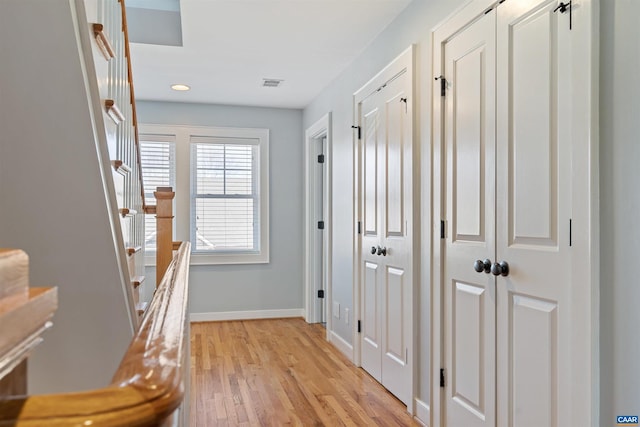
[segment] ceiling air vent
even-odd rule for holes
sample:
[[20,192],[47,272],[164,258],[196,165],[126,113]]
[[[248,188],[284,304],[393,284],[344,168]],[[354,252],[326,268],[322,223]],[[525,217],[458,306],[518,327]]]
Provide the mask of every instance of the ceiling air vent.
[[278,79],[270,79],[264,78],[263,81],[263,87],[279,87],[284,80]]

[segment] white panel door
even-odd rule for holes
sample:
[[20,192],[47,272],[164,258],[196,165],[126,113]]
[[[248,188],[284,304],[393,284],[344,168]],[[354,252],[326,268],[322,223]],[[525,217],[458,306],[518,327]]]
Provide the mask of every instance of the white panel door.
[[382,198],[380,191],[380,185],[384,183],[378,179],[380,164],[379,158],[382,154],[383,148],[380,139],[380,114],[377,96],[369,96],[360,105],[360,123],[362,135],[361,144],[361,170],[362,178],[361,198],[362,216],[361,227],[362,231],[360,252],[362,266],[360,291],[362,300],[361,309],[361,366],[374,377],[377,381],[381,382],[382,358],[382,339],[381,324],[383,316],[381,302],[381,263],[384,259],[377,253],[382,241],[381,224],[381,210],[378,205]]
[[559,426],[572,425],[571,413],[572,381],[569,374],[571,367],[570,258],[571,154],[571,44],[568,16],[555,11],[558,1],[519,0],[515,2],[509,1],[498,7],[497,42],[497,161],[497,262],[506,261],[509,265],[509,274],[505,277],[499,276],[496,283],[498,305],[497,316],[497,338],[498,424],[506,426]]
[[407,72],[388,83],[380,93],[384,115],[383,154],[381,158],[381,168],[378,178],[382,183],[382,199],[380,203],[383,235],[382,245],[386,252],[382,257],[383,274],[382,283],[383,318],[382,323],[383,342],[382,363],[382,384],[405,404],[409,404],[411,392],[411,370],[409,364],[410,333],[413,273],[412,196],[412,162],[411,115],[409,110],[410,78]]
[[[459,32],[445,44],[445,73],[449,82],[445,103],[446,195],[446,216],[449,222],[444,269],[445,323],[445,358],[448,375],[445,393],[447,426],[553,426],[570,424],[570,379],[562,377],[559,372],[569,372],[571,352],[566,343],[570,342],[570,314],[566,308],[570,287],[569,267],[570,143],[569,127],[560,118],[570,116],[569,61],[568,24],[554,11],[557,1],[525,0],[501,4]],[[491,260],[492,273],[476,272],[474,261]],[[499,269],[508,264],[508,273],[501,275]]]
[[[576,425],[576,420],[587,418],[572,407],[587,410],[576,389],[576,371],[588,376],[592,372],[572,368],[582,355],[573,349],[577,342],[584,349],[591,338],[575,333],[583,327],[576,322],[578,312],[591,312],[589,296],[573,291],[581,285],[572,278],[572,199],[587,199],[588,186],[572,178],[572,155],[580,141],[572,140],[583,119],[575,116],[577,94],[572,87],[573,78],[585,68],[577,62],[588,60],[571,49],[582,44],[586,33],[571,32],[571,10],[563,11],[557,0],[508,0],[494,3],[478,1],[451,18],[437,35],[435,56],[447,81],[445,97],[440,103],[442,114],[442,173],[434,188],[441,188],[444,219],[448,221],[447,234],[442,246],[443,354],[446,379],[442,395],[445,413],[442,418],[447,426],[494,426],[551,427]],[[589,225],[583,223],[580,228],[584,235]],[[583,20],[572,25],[586,25]]]
[[445,392],[447,426],[473,427],[495,425],[495,277],[485,270],[483,260],[493,260],[495,252],[495,32],[496,13],[491,11],[452,37],[444,46],[444,69],[448,88],[445,100],[444,146],[446,159],[445,168],[446,217],[448,221],[444,268],[444,295],[445,359],[447,368],[447,385]]
[[361,262],[361,309],[362,317],[361,346],[361,366],[402,401],[408,404],[411,396],[411,370],[409,359],[413,282],[412,191],[412,130],[410,101],[411,81],[410,74],[405,71],[388,80],[359,103],[359,123],[361,127],[361,203],[362,211]]

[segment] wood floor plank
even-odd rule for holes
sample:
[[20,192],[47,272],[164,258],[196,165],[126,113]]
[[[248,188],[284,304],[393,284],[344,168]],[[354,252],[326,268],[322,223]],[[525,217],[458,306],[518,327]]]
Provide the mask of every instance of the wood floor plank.
[[404,426],[419,426],[406,411],[406,407],[364,371],[355,367],[335,348],[325,340],[326,329],[319,325],[310,325],[301,319],[271,319],[265,320],[195,323],[191,327],[191,427],[245,426]]

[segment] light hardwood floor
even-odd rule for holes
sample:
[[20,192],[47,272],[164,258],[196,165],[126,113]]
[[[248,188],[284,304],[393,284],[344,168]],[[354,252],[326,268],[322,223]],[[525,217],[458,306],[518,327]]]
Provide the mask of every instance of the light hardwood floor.
[[301,319],[264,320],[194,323],[191,327],[191,427],[229,426],[419,426],[406,411],[406,407],[365,372],[355,367],[337,350],[325,340],[325,329],[318,324],[310,325]]

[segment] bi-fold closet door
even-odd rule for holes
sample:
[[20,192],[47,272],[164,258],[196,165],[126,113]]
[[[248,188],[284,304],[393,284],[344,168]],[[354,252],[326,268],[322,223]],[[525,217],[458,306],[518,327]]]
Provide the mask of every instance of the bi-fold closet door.
[[442,99],[442,216],[446,233],[442,243],[443,347],[445,376],[443,425],[450,426],[553,426],[570,424],[571,381],[569,377],[571,324],[569,305],[571,281],[570,233],[571,209],[571,123],[566,118],[571,117],[571,58],[568,15],[562,13],[556,0],[509,0],[494,4],[467,20],[453,18],[442,45],[442,78],[445,90]]
[[412,342],[412,321],[414,236],[413,229],[413,165],[412,98],[413,90],[412,67],[413,55],[411,47],[355,94],[356,117],[359,128],[361,233],[359,245],[360,282],[359,286],[361,326],[360,341],[361,366],[405,404],[411,404],[413,374],[411,362]]

